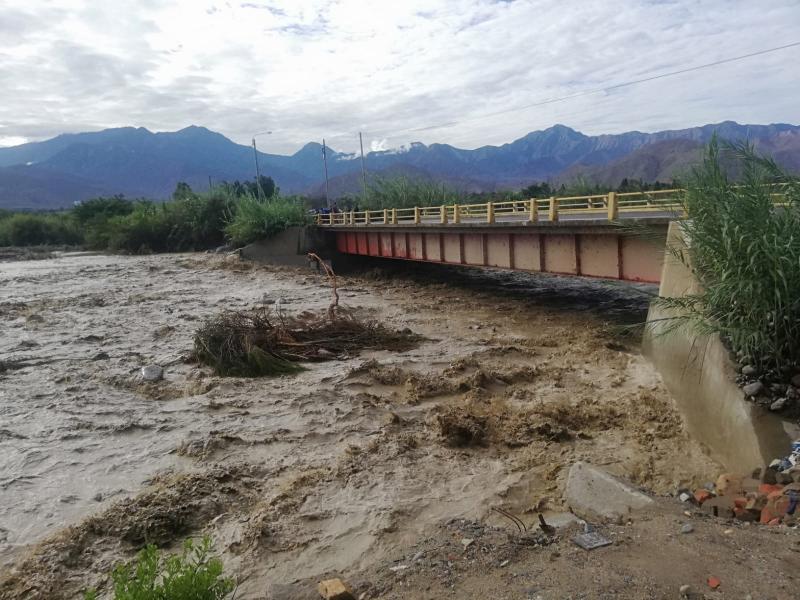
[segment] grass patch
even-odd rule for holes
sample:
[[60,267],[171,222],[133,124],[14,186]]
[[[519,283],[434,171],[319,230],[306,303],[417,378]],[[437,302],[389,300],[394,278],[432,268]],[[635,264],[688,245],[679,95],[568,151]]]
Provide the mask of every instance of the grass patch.
[[[184,544],[181,554],[165,556],[160,553],[155,545],[146,546],[131,564],[121,564],[115,567],[111,574],[114,600],[220,600],[230,597],[235,588],[233,580],[223,576],[223,565],[219,559],[211,555],[211,540],[206,536],[198,545],[188,539]],[[85,593],[84,600],[97,600],[97,591],[91,590]]]
[[[688,261],[704,289],[699,294],[676,298],[661,298],[657,302],[679,315],[665,330],[686,325],[701,334],[718,333],[741,362],[755,365],[762,373],[791,374],[800,365],[800,181],[781,170],[771,159],[757,154],[746,144],[720,146],[715,140],[710,144],[701,165],[692,170],[683,199],[689,219],[680,223],[688,246]],[[774,206],[775,191],[781,191],[785,206]],[[672,253],[685,260],[682,250],[673,248]],[[732,171],[740,176],[734,182],[727,173]]]
[[208,321],[196,332],[194,340],[194,355],[196,360],[213,368],[218,375],[247,377],[270,376],[295,373],[304,369],[299,362],[329,360],[365,349],[380,349],[402,351],[415,347],[421,338],[413,334],[393,331],[377,323],[361,321],[353,317],[337,315],[331,318],[329,312],[322,315],[307,313],[294,317],[273,314],[269,309],[262,308],[249,311],[227,311]]

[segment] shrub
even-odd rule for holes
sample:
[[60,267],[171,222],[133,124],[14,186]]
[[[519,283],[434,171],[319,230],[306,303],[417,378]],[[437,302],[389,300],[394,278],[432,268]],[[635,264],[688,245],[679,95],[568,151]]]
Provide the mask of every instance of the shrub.
[[104,222],[87,236],[94,246],[132,253],[184,251],[207,249],[223,244],[225,240],[225,228],[227,221],[235,210],[235,200],[225,190],[219,189],[204,195],[189,195],[160,205],[149,201],[137,201],[130,214],[112,218]]
[[243,196],[236,202],[235,211],[225,229],[233,244],[238,246],[253,242],[260,239],[269,237],[292,226],[304,225],[309,222],[305,207],[301,199],[292,197],[276,197],[265,200],[260,200],[252,196]]
[[[752,147],[744,144],[724,146],[725,162],[715,139],[710,145],[702,163],[691,172],[683,202],[689,218],[681,223],[688,247],[691,264],[703,288],[699,294],[680,298],[663,298],[658,302],[682,315],[675,321],[679,325],[688,324],[700,333],[717,333],[742,360],[753,364],[763,371],[787,369],[800,363],[800,181],[782,171],[772,160],[756,154]],[[775,192],[779,188],[786,205],[774,207]],[[730,180],[727,173],[730,168],[741,175],[736,183]]]
[[[230,596],[235,587],[232,579],[223,577],[223,566],[219,559],[211,556],[211,540],[205,537],[200,544],[195,544],[190,540],[186,541],[181,554],[162,557],[155,545],[149,545],[140,552],[133,563],[129,565],[122,564],[115,567],[111,574],[114,595],[113,600],[221,600]],[[97,594],[93,589],[84,594],[85,600],[96,600]]]
[[82,236],[77,225],[69,215],[61,213],[51,214],[39,214],[17,213],[0,220],[0,246],[66,245],[74,245],[82,243]]

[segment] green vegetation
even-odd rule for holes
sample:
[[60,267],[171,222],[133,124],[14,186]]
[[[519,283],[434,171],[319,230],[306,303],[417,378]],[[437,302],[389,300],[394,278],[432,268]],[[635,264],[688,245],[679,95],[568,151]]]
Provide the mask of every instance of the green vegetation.
[[[223,577],[223,566],[219,559],[211,556],[211,541],[206,536],[199,545],[189,540],[185,542],[182,554],[163,557],[154,545],[149,545],[140,552],[132,564],[119,564],[111,573],[114,600],[220,600],[230,597],[235,587],[232,579]],[[97,594],[93,589],[84,594],[85,600],[97,600]]]
[[291,226],[301,225],[307,222],[308,218],[302,199],[289,197],[274,197],[263,201],[249,195],[242,197],[237,201],[234,212],[225,229],[233,244],[239,246],[273,235]]
[[[710,144],[702,164],[691,171],[684,199],[689,218],[681,224],[687,241],[689,261],[704,289],[695,296],[660,299],[662,305],[682,315],[669,327],[688,325],[700,333],[718,333],[742,362],[753,364],[763,372],[789,370],[800,364],[800,181],[784,172],[770,159],[758,155],[748,145],[725,145],[722,150],[715,140]],[[786,206],[775,208],[771,193],[783,192]],[[739,175],[735,181],[729,178],[728,168]],[[676,256],[683,257],[679,249],[672,249]],[[773,184],[781,184],[779,191]]]
[[375,177],[370,184],[367,199],[359,201],[359,209],[373,210],[387,208],[411,208],[415,206],[435,206],[445,204],[463,203],[465,196],[457,192],[443,183],[420,178],[411,178],[403,176],[395,177]]
[[128,200],[120,196],[95,198],[78,204],[72,210],[56,213],[20,213],[0,212],[0,246],[71,245],[116,252],[137,253],[202,250],[219,246],[229,241],[238,246],[273,235],[289,226],[304,224],[307,220],[303,199],[280,196],[271,178],[262,176],[261,190],[273,193],[268,197],[255,197],[256,184],[224,183],[205,193],[196,193],[184,182],[178,183],[171,201],[157,203],[147,200]]
[[81,243],[82,237],[80,230],[75,221],[61,213],[33,214],[6,212],[0,215],[0,246],[27,246],[50,245],[75,245]]

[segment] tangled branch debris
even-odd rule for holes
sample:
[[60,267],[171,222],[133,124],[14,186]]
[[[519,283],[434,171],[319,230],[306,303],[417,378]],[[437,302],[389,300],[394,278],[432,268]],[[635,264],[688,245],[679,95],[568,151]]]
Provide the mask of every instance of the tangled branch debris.
[[404,351],[415,347],[421,338],[414,334],[390,330],[377,322],[365,321],[339,313],[335,318],[330,318],[329,313],[319,315],[307,312],[293,317],[272,313],[267,307],[247,311],[227,311],[208,321],[196,332],[194,342],[194,356],[199,362],[213,367],[217,375],[252,377],[295,373],[304,369],[299,362],[331,360],[365,349]]

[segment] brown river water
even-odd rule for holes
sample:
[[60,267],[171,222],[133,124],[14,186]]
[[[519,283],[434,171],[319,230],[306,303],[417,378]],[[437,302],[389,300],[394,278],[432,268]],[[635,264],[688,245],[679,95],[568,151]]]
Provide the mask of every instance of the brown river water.
[[[288,313],[326,308],[330,298],[329,281],[308,270],[256,267],[229,256],[173,255],[134,257],[65,254],[46,260],[0,262],[0,566],[0,598],[73,598],[86,583],[96,584],[115,561],[130,556],[145,539],[170,546],[188,535],[210,534],[230,571],[240,580],[239,598],[261,598],[273,583],[368,566],[399,547],[416,542],[434,524],[454,517],[493,520],[492,506],[525,514],[535,509],[560,510],[565,472],[573,460],[590,460],[663,494],[688,481],[703,482],[718,470],[687,434],[656,372],[639,353],[635,336],[625,337],[620,327],[643,320],[652,287],[574,279],[412,265],[387,265],[340,277],[341,302],[361,318],[379,320],[396,329],[409,328],[427,338],[417,348],[403,353],[371,352],[313,365],[298,375],[268,379],[221,378],[187,360],[197,326],[220,310],[270,305]],[[486,438],[476,447],[454,448],[443,441],[442,415],[482,420]],[[164,381],[146,385],[137,378],[141,366],[156,363],[165,369]]]

